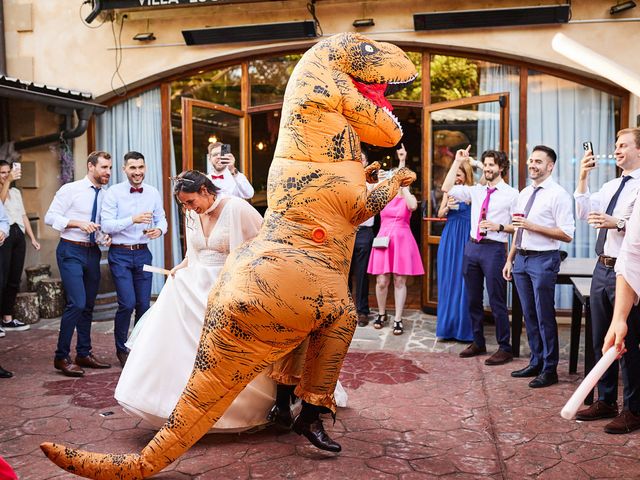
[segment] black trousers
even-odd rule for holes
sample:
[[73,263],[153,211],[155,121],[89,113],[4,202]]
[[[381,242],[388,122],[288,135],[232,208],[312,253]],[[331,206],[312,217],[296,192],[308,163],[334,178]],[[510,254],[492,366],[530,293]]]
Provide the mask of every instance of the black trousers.
[[25,235],[17,224],[15,223],[10,226],[10,233],[3,244],[0,248],[0,284],[0,314],[5,315],[12,315],[16,297],[19,290],[26,252],[26,248]]
[[[611,404],[617,401],[618,393],[618,381],[619,365],[622,373],[623,387],[623,400],[624,408],[635,414],[640,414],[640,364],[639,333],[640,309],[636,306],[631,309],[627,320],[628,332],[625,341],[627,352],[607,370],[598,383],[598,399]],[[590,296],[593,336],[593,344],[596,362],[602,357],[602,348],[606,334],[611,322],[615,300],[616,273],[613,269],[597,263],[593,273]]]
[[[356,236],[349,277],[349,286],[356,305],[357,313],[368,315],[370,312],[368,301],[369,287],[369,280],[367,270],[370,255],[374,236],[372,227],[360,227],[357,232]],[[352,277],[356,282],[355,296],[352,287]]]

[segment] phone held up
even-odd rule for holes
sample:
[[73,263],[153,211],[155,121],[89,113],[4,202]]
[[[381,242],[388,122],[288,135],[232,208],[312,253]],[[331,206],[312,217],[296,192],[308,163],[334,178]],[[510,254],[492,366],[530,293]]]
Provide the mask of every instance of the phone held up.
[[[583,142],[583,149],[585,152],[591,152],[592,155],[594,155],[593,144],[589,141],[585,141],[587,142]],[[590,166],[595,167],[596,165],[596,161],[594,156],[594,159],[590,162]]]
[[230,144],[222,144],[221,147],[221,156],[223,156],[231,153],[231,148]]

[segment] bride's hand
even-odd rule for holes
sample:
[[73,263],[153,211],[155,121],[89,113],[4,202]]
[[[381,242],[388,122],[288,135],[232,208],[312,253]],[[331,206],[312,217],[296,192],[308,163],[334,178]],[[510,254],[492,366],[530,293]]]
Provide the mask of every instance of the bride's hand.
[[175,275],[177,271],[183,268],[185,268],[179,265],[174,267],[170,270],[170,273],[171,277],[175,278]]

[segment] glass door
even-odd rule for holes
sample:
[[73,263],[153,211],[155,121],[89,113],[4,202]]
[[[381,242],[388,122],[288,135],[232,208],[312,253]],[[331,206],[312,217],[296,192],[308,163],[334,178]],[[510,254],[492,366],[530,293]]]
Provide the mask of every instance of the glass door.
[[210,167],[207,161],[207,148],[210,143],[220,142],[231,145],[231,153],[236,157],[236,166],[241,172],[246,172],[246,158],[244,145],[245,125],[245,114],[240,110],[231,107],[191,98],[182,97],[182,170],[195,169],[209,174]]
[[[424,139],[424,151],[428,153],[423,184],[425,206],[423,214],[423,229],[422,254],[427,274],[423,283],[422,303],[425,310],[434,311],[437,305],[437,252],[440,239],[446,220],[437,218],[437,214],[443,195],[441,187],[445,177],[454,159],[456,150],[471,145],[471,156],[477,160],[482,152],[489,149],[497,149],[509,152],[509,99],[508,92],[474,97],[433,104],[425,108],[426,129]],[[480,178],[482,171],[476,168],[476,181]]]

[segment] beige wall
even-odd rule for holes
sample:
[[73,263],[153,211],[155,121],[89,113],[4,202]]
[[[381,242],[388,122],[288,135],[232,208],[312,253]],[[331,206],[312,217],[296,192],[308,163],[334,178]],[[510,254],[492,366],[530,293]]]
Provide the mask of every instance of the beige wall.
[[[558,3],[551,0],[536,1],[522,0],[452,2],[448,0],[371,0],[366,2],[322,0],[316,4],[316,11],[325,35],[354,29],[351,24],[355,18],[373,17],[377,25],[360,31],[376,39],[399,42],[409,42],[441,48],[451,47],[533,61],[592,74],[554,52],[550,46],[552,36],[559,31],[635,71],[640,72],[640,58],[630,46],[640,43],[638,22],[610,22],[609,8],[613,1],[581,0],[573,2],[572,21],[578,22],[602,19],[593,23],[573,23],[569,25],[432,32],[413,32],[412,13],[449,10],[453,3],[456,9],[489,8]],[[98,17],[89,28],[81,22],[79,12],[82,0],[4,0],[8,75],[26,80],[90,92],[100,99],[113,97],[111,81],[115,62],[114,35],[111,24]],[[304,0],[143,11],[119,12],[119,21],[126,15],[122,32],[123,57],[120,74],[129,87],[144,84],[172,72],[201,64],[212,63],[225,56],[260,52],[280,44],[236,44],[217,46],[185,46],[181,30],[204,27],[307,20],[311,19]],[[27,266],[43,261],[54,262],[58,234],[43,224],[44,215],[58,187],[59,163],[47,146],[23,151],[23,161],[37,161],[39,189],[23,191],[27,210],[41,215],[38,226],[43,247],[41,253],[29,248]],[[14,123],[19,129],[20,137],[50,133],[57,129],[57,119],[41,107],[35,109],[23,109]],[[87,135],[74,141],[77,179],[86,174]],[[131,39],[137,32],[153,31],[158,40],[144,45]],[[640,98],[632,97],[630,108],[631,126],[640,112]],[[639,7],[614,18],[640,17]],[[90,5],[82,6],[82,17],[88,16]],[[249,7],[252,15],[249,21],[246,11]],[[117,36],[119,23],[114,27]]]
[[[553,51],[550,46],[551,37],[560,31],[629,68],[640,72],[640,56],[631,54],[630,45],[636,45],[640,39],[640,30],[637,22],[595,23],[573,23],[568,25],[431,32],[413,32],[412,13],[428,11],[446,11],[455,3],[456,9],[500,7],[558,3],[550,0],[535,2],[524,0],[451,2],[447,0],[435,0],[427,3],[419,0],[381,0],[364,2],[324,0],[317,3],[316,11],[325,35],[354,29],[350,23],[356,18],[373,17],[376,23],[375,27],[361,30],[377,39],[415,42],[437,46],[450,46],[532,60],[580,70],[584,70]],[[33,80],[92,92],[97,97],[112,96],[111,77],[114,71],[114,38],[110,21],[97,28],[89,28],[81,23],[78,11],[82,0],[50,0],[44,1],[4,0],[8,64],[9,74],[29,79],[28,74],[31,68]],[[187,65],[213,61],[219,57],[249,50],[259,51],[264,45],[235,44],[224,46],[185,46],[181,33],[182,29],[241,24],[307,20],[311,18],[306,9],[306,0],[123,12],[127,14],[122,33],[123,58],[120,73],[128,85],[143,82]],[[640,7],[611,18],[608,12],[611,2],[596,0],[573,1],[572,21],[640,17]],[[152,30],[158,39],[145,46],[131,39],[135,33]],[[89,4],[82,9],[83,18],[90,12]],[[248,20],[246,11],[250,7],[252,14],[253,22]],[[98,17],[90,27],[97,27],[103,19]]]

